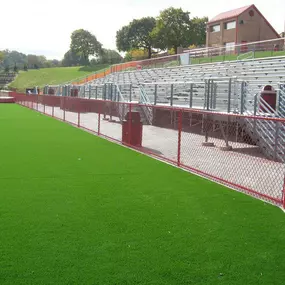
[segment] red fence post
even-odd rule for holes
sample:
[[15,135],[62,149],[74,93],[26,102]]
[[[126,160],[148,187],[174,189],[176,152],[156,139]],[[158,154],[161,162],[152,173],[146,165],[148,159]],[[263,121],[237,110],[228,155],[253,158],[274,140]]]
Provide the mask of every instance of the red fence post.
[[77,126],[80,127],[80,117],[81,106],[80,102],[81,103],[79,98],[78,103],[78,119]]
[[180,166],[181,162],[181,141],[182,125],[182,112],[184,111],[180,110],[178,116],[178,141],[177,158],[177,165]]
[[[100,101],[99,108],[98,119],[98,136],[100,136],[100,128],[101,114],[102,106],[104,103],[104,101]],[[98,102],[99,104],[99,101],[97,101]]]
[[285,176],[284,174],[283,188],[283,192],[282,203],[283,209],[285,209]]
[[65,121],[65,104],[66,98],[64,95],[63,100],[63,121]]
[[129,105],[129,111],[128,122],[129,120],[128,129],[128,143],[130,146],[132,141],[131,141],[132,125],[132,106],[130,102]]

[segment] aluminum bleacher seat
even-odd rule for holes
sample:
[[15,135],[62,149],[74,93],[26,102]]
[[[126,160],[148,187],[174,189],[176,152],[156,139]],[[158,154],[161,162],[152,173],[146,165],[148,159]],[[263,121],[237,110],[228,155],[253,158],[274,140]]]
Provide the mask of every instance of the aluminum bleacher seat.
[[[252,59],[241,61],[234,61],[211,63],[182,66],[174,66],[163,68],[148,69],[115,73],[109,75],[103,78],[94,80],[91,84],[95,85],[109,83],[110,82],[125,86],[122,90],[122,94],[127,97],[130,92],[130,87],[125,87],[132,84],[133,92],[138,98],[138,86],[143,85],[151,102],[153,102],[155,85],[157,82],[157,103],[169,103],[170,83],[174,84],[173,98],[173,102],[178,105],[184,105],[189,95],[186,94],[189,90],[181,83],[186,82],[202,82],[206,79],[228,78],[233,77],[247,81],[250,88],[253,92],[258,92],[265,84],[271,84],[274,88],[278,88],[278,82],[285,82],[285,57],[275,57],[277,58],[256,59]],[[205,91],[202,83],[199,89],[198,87],[199,92],[193,92],[193,105],[201,105]],[[217,92],[220,101],[216,103],[222,108],[227,97],[227,88],[221,87]]]

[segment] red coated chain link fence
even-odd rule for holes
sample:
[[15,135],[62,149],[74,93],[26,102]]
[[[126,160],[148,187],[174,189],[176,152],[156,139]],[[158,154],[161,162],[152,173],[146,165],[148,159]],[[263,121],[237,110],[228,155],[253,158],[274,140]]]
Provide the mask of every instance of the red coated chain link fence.
[[9,93],[15,98],[17,103],[87,130],[98,135],[128,146],[147,154],[154,156],[177,166],[258,198],[285,208],[285,199],[284,195],[285,189],[285,119],[275,118],[265,115],[261,117],[209,112],[191,109],[179,109],[170,107],[134,104],[81,98],[33,95]]

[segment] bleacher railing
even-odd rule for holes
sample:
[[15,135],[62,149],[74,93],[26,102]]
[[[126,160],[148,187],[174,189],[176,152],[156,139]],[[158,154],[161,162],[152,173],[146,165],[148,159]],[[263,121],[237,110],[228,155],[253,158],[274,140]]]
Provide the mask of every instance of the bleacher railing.
[[[285,129],[283,125],[280,125],[278,121],[271,121],[269,120],[259,121],[251,119],[246,119],[246,122],[249,128],[248,129],[252,134],[253,138],[260,147],[266,152],[266,156],[280,162],[285,162],[285,144],[280,142],[285,142]],[[268,116],[277,118],[281,118],[279,112],[274,109],[258,94],[256,93],[254,103],[254,116]]]
[[278,106],[278,110],[280,115],[285,118],[285,84],[281,84],[280,82],[279,87],[279,91]]
[[271,40],[252,42],[234,45],[230,47],[212,47],[188,50],[184,50],[182,54],[172,55],[160,57],[157,55],[153,58],[134,61],[113,65],[102,72],[96,73],[72,82],[75,85],[88,83],[89,82],[104,77],[109,74],[124,71],[153,68],[162,68],[193,64],[200,64],[226,61],[233,60],[243,59],[251,58],[262,58],[278,56],[285,56],[285,38],[277,38]]
[[[235,189],[285,208],[285,189],[284,178],[285,173],[284,162],[271,155],[273,150],[279,155],[285,148],[284,132],[285,128],[285,119],[276,118],[270,115],[271,110],[260,111],[254,115],[227,114],[204,110],[190,109],[165,106],[146,105],[152,111],[152,124],[144,122],[142,134],[136,128],[137,124],[132,123],[132,112],[139,112],[143,118],[143,114],[140,111],[141,106],[145,107],[145,104],[138,104],[105,100],[97,100],[85,98],[33,95],[12,93],[11,96],[15,97],[17,103],[24,106],[87,130],[95,134],[132,148],[187,170],[231,187]],[[270,138],[270,147],[265,143],[258,144],[257,140],[265,139],[261,134],[267,134]],[[121,117],[120,108],[126,114],[130,112],[129,120],[125,122]],[[255,128],[255,133],[248,129],[245,120],[250,120]],[[142,145],[132,142],[135,137],[136,141],[141,135]],[[270,124],[270,135],[267,128]],[[129,128],[124,133],[124,127]],[[278,135],[283,132],[283,137]]]
[[[80,88],[78,97],[93,99],[99,99],[124,102],[132,102],[137,103],[159,105],[194,108],[219,111],[224,112],[242,113],[247,90],[244,88],[245,82],[234,77],[221,77],[208,79],[198,82],[193,81],[185,82],[159,82],[136,84],[118,84],[114,83],[94,84],[83,85],[75,88]],[[71,96],[74,92],[73,85],[69,88],[63,88],[61,96]]]
[[139,104],[142,105],[141,107],[148,124],[151,125],[153,121],[153,115],[152,108],[148,106],[152,104],[151,103],[146,93],[144,86],[141,85],[139,86],[140,94]]

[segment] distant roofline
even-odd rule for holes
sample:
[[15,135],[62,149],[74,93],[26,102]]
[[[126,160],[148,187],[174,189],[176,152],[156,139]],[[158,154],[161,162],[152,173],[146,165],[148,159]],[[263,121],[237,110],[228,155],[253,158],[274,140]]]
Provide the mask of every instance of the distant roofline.
[[[258,9],[255,5],[252,5],[256,10],[259,14],[265,21],[274,33],[276,34],[277,38],[281,38],[281,37],[278,33],[274,28],[264,16]],[[245,11],[244,11],[245,13],[248,9]]]
[[233,11],[243,8],[246,10],[244,10],[238,14],[234,16],[229,17],[221,18],[217,20],[210,20],[207,24],[218,22],[226,20],[233,19],[239,16],[246,11],[254,6],[256,8],[254,4],[251,5],[242,7],[223,12],[215,16],[213,19],[217,17],[219,15],[223,13],[227,13]]
[[254,4],[251,5],[246,8],[248,9],[246,9],[240,13],[234,16],[224,18],[220,18],[222,19],[207,22],[207,25],[221,22],[222,21],[230,20],[231,19],[235,19],[247,11],[252,8],[254,8],[260,16],[264,19],[267,24],[275,34],[276,34],[277,38],[281,38],[281,37],[278,33],[274,28],[263,15]]

